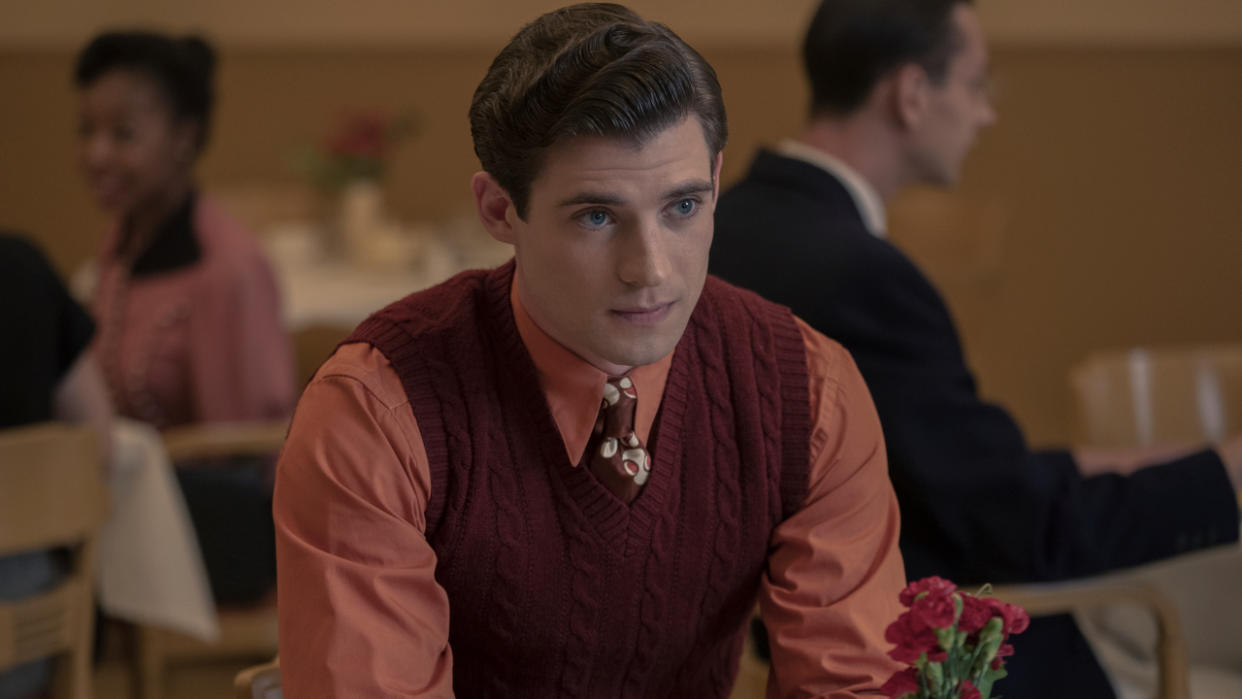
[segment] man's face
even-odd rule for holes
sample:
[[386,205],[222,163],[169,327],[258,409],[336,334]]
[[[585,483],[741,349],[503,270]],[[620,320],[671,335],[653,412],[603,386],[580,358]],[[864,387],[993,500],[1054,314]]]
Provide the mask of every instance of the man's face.
[[511,204],[504,216],[516,253],[518,272],[517,292],[533,320],[557,341],[604,372],[617,376],[632,367],[655,362],[676,348],[704,285],[712,236],[720,157],[710,153],[699,119],[692,115],[641,144],[625,139],[580,136],[555,144],[545,152],[543,166],[531,186],[526,220],[519,219]]
[[958,4],[953,12],[953,22],[961,45],[949,63],[946,76],[940,84],[928,83],[925,108],[921,120],[912,133],[910,155],[912,179],[918,182],[948,186],[958,181],[962,163],[974,142],[978,129],[994,122],[997,118],[988,93],[989,58],[978,15],[968,4]]

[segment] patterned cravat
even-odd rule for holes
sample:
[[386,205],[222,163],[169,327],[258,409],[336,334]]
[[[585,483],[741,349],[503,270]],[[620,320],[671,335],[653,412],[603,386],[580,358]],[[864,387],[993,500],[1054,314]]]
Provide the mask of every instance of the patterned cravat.
[[650,474],[649,454],[635,432],[636,389],[630,377],[609,378],[605,386],[601,408],[583,458],[593,475],[621,501],[629,503],[635,498]]

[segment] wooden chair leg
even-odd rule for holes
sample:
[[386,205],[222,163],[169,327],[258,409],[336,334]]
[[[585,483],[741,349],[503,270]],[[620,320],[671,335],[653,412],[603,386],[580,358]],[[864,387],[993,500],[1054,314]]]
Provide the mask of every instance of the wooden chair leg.
[[[93,699],[93,648],[94,606],[88,603],[67,611],[68,618],[67,629],[71,642],[65,652],[55,659],[51,696],[72,699]],[[89,602],[89,595],[81,597]]]
[[93,695],[93,665],[92,658],[93,650],[95,614],[93,605],[88,605],[84,609],[76,631],[79,637],[74,649],[66,660],[70,665],[73,689],[71,695],[75,699],[91,699]]
[[160,631],[147,627],[140,626],[136,628],[137,644],[137,657],[133,696],[137,699],[162,699],[164,692],[164,662],[163,643]]

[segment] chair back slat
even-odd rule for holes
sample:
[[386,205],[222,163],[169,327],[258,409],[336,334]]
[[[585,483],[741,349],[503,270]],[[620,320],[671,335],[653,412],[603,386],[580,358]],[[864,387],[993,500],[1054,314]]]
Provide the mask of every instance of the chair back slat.
[[1079,440],[1088,445],[1100,447],[1123,447],[1214,442],[1242,432],[1242,346],[1217,346],[1176,348],[1137,348],[1121,352],[1093,354],[1071,371],[1071,384],[1077,400]]
[[35,426],[0,431],[0,556],[27,551],[79,544],[100,525],[106,511],[106,492],[103,486],[95,435],[86,428],[55,424],[43,424]]
[[94,616],[93,596],[97,539],[107,511],[107,492],[103,480],[96,436],[86,427],[47,424],[0,431],[0,556],[65,548],[72,559],[69,572],[51,588],[20,599],[0,602],[0,671],[43,658],[58,658],[53,696],[85,699],[91,696],[91,650]]
[[6,615],[10,622],[12,644],[9,659],[15,665],[57,654],[69,648],[73,641],[72,632],[74,625],[73,599],[80,587],[72,580],[49,593],[13,605]]

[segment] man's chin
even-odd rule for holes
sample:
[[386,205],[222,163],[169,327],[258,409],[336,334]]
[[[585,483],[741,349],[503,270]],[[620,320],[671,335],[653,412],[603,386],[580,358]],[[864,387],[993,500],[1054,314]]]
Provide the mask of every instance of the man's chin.
[[678,342],[665,340],[648,342],[611,353],[605,360],[611,364],[624,367],[636,367],[656,363],[673,352]]

